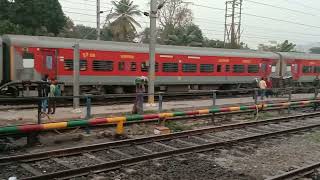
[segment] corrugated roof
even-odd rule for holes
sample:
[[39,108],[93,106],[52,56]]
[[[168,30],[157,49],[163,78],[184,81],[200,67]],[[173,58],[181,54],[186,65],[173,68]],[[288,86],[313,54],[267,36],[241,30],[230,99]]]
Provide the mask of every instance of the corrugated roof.
[[[37,36],[15,35],[3,35],[3,38],[6,43],[17,46],[26,47],[30,47],[63,48],[71,48],[75,43],[79,43],[81,49],[94,50],[107,50],[112,51],[135,52],[142,52],[147,53],[149,49],[148,44],[134,43],[117,42],[109,41],[85,40],[68,38]],[[232,49],[210,48],[193,47],[175,46],[171,46],[157,45],[156,50],[157,54],[170,54],[174,55],[177,54],[199,56],[219,56],[242,57],[249,57],[266,58],[277,59],[280,57],[272,52],[268,52],[249,50],[236,50]]]

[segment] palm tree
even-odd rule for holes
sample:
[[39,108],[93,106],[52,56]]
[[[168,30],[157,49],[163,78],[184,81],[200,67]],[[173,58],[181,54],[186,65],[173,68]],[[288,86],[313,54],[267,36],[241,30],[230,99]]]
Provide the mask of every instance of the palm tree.
[[112,3],[115,7],[115,12],[110,14],[106,19],[107,23],[110,19],[112,21],[110,24],[110,28],[113,35],[113,39],[116,41],[133,41],[137,34],[136,26],[141,28],[141,26],[134,18],[134,16],[141,16],[141,12],[138,9],[139,5],[133,5],[133,1],[129,0],[121,0],[117,1],[112,1]]

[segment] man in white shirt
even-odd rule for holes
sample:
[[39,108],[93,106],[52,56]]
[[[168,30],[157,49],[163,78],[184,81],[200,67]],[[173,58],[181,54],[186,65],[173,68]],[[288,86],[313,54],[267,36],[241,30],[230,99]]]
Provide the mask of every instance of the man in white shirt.
[[264,100],[264,97],[266,93],[267,84],[266,83],[265,78],[262,78],[259,83],[259,87],[261,92],[261,100]]

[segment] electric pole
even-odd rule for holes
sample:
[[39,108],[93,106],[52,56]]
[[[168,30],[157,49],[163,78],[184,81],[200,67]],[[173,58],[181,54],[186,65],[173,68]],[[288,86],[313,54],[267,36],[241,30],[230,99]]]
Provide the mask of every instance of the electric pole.
[[224,41],[224,45],[226,48],[229,44],[229,48],[239,48],[241,40],[241,25],[242,5],[242,1],[244,0],[228,0],[227,2],[226,0],[225,19],[225,26]]
[[[76,43],[73,47],[74,52],[73,63],[73,96],[79,96],[80,94],[79,90],[80,90],[79,80],[80,76],[80,48],[79,43]],[[73,98],[73,105],[74,109],[75,109],[79,108],[80,104],[79,98]]]
[[100,6],[100,0],[97,0],[97,40],[100,40],[100,13],[101,15]]
[[154,104],[154,91],[155,71],[155,54],[156,36],[157,32],[156,27],[157,9],[158,10],[157,4],[157,0],[151,0],[150,7],[150,15],[149,13],[150,21],[150,33],[149,52],[149,72],[148,91],[149,95],[148,96],[148,102],[150,105]]

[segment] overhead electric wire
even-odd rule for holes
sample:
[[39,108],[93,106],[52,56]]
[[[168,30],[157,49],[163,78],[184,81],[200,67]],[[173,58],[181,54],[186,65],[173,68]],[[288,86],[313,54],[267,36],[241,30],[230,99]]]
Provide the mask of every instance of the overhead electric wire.
[[303,6],[303,7],[317,11],[320,11],[320,8],[315,8],[311,6],[307,5],[305,5],[305,4],[295,0],[282,0],[285,1],[291,4],[296,4],[300,6],[300,7]]
[[[286,39],[290,40],[294,38],[285,38],[272,36],[267,36],[269,37],[263,36],[257,36],[246,34],[242,34],[244,35],[240,36],[246,39],[269,39],[270,41],[270,38],[281,39]],[[261,16],[253,14],[243,13],[250,16],[253,16],[263,18],[267,18],[273,20],[280,21],[282,22],[283,21],[287,22],[286,20],[284,20],[273,18]],[[225,11],[225,9],[218,8],[202,5],[191,3],[195,6],[205,7],[208,8],[223,11]],[[65,11],[65,12],[70,13],[83,15],[88,16],[97,16],[91,14],[81,13],[69,11]],[[221,26],[225,25],[224,24],[224,22],[220,21],[214,21],[210,19],[203,18],[199,18],[195,17],[194,19],[199,19],[208,20],[208,22],[221,22]],[[307,36],[320,36],[320,35],[310,34],[294,32],[288,32],[288,33],[292,33],[299,34]],[[94,24],[97,22],[92,21],[76,20],[73,21],[78,22],[85,22]],[[203,29],[201,30],[213,32],[218,32],[222,33],[224,32],[216,30],[210,29]],[[264,29],[269,29],[271,28],[260,27],[248,25],[244,25],[247,26]],[[146,24],[150,22],[144,21],[136,21],[142,24]],[[211,34],[215,36],[219,35],[223,36],[225,34]],[[309,27],[309,25],[299,23],[299,25],[307,26]],[[298,24],[295,22],[288,21],[288,23],[289,23]],[[310,27],[315,28],[320,28],[320,27],[314,26],[310,26]],[[81,3],[84,4],[94,6],[96,5],[91,4]],[[114,4],[108,3],[104,3],[107,4],[112,5]],[[66,0],[63,1],[67,1],[71,2],[72,1]],[[69,8],[72,9],[78,9],[76,8]],[[85,9],[81,9],[77,8],[80,10],[84,10]],[[142,11],[138,10],[141,12],[144,12]],[[282,33],[286,33],[287,32],[284,32]],[[89,2],[94,2],[92,1],[91,1]],[[90,0],[86,0],[88,1]],[[253,0],[249,0],[251,1]]]
[[[271,20],[275,21],[288,23],[302,26],[314,28],[319,28],[320,30],[320,26],[316,26],[302,23],[298,22],[291,21],[280,19],[274,18],[272,17],[262,16],[254,14],[246,13],[242,13],[242,15],[245,15],[259,18]],[[201,5],[194,3],[189,3],[195,6],[202,7],[215,10],[224,11],[225,11],[225,9],[212,7],[210,6],[205,5]]]
[[287,10],[288,11],[302,14],[314,16],[318,16],[318,15],[310,13],[309,13],[302,11],[288,8],[275,5],[265,3],[253,1],[254,0],[244,0],[247,2],[261,5],[266,6],[267,6],[283,10]]

